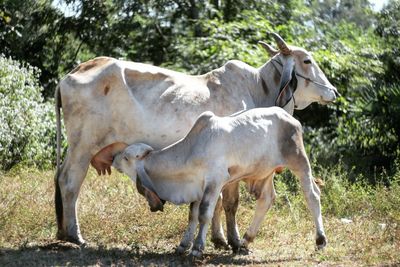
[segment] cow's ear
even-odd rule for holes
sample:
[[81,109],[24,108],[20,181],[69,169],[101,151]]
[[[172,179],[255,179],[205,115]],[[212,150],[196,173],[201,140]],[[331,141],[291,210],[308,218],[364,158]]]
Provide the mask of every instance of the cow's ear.
[[262,41],[259,41],[258,44],[259,44],[267,51],[270,56],[271,57],[272,57],[279,53],[279,51],[273,48],[273,47]]

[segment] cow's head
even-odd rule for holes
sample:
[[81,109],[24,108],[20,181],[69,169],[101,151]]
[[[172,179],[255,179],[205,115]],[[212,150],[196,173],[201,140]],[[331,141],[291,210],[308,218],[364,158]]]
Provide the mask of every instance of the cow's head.
[[308,51],[304,49],[293,46],[288,46],[282,38],[277,33],[272,33],[279,49],[278,51],[264,42],[259,42],[272,58],[269,63],[273,65],[275,70],[277,70],[280,74],[280,80],[279,85],[280,93],[276,100],[276,105],[283,107],[292,99],[294,100],[294,109],[303,109],[314,102],[325,104],[329,103],[335,100],[338,94],[337,90],[328,80]]

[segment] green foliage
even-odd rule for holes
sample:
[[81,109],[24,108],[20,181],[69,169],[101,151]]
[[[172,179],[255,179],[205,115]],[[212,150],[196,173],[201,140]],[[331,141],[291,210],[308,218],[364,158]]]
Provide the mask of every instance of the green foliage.
[[176,51],[172,62],[163,63],[162,65],[189,71],[194,74],[201,74],[221,66],[231,59],[239,59],[253,66],[259,66],[268,60],[268,55],[257,45],[257,41],[265,39],[267,31],[271,31],[272,27],[269,21],[264,19],[257,11],[244,11],[238,19],[232,22],[225,22],[218,18],[207,20],[203,20],[201,26],[204,36],[199,38],[187,37],[177,38],[174,47]]
[[[325,177],[325,185],[322,189],[322,199],[323,209],[326,214],[331,214],[341,218],[345,217],[349,218],[359,216],[367,218],[375,217],[376,218],[381,218],[382,223],[394,224],[395,225],[400,222],[400,214],[396,209],[400,204],[400,179],[394,178],[391,182],[390,188],[379,182],[374,188],[366,183],[367,179],[361,175],[358,176],[355,182],[351,183],[347,180],[350,173],[339,166],[319,173]],[[393,177],[398,177],[400,173],[398,169]]]
[[[337,113],[331,117],[330,124],[335,126],[333,131],[331,127],[322,127],[317,130],[311,129],[306,129],[306,140],[314,141],[306,146],[313,158],[324,164],[337,162],[340,158],[349,169],[355,168],[359,172],[366,174],[377,173],[384,171],[389,175],[383,180],[387,184],[394,172],[394,160],[400,156],[400,148],[398,140],[400,140],[400,122],[399,118],[400,110],[400,87],[396,86],[364,87],[357,97],[347,100],[342,98],[338,105]],[[369,175],[369,182],[374,184],[379,181],[373,179],[374,175]],[[350,180],[354,181],[355,177],[353,175]]]
[[[39,77],[42,86],[47,87],[54,87],[58,79],[58,72],[64,68],[60,65],[62,54],[66,53],[65,49],[70,43],[67,24],[63,18],[51,5],[52,1],[48,0],[39,1],[29,0],[6,0],[0,2],[0,41],[1,53],[5,55],[21,62],[25,62],[40,69]],[[53,96],[52,90],[41,92],[47,97]],[[67,67],[73,67],[67,62],[63,64],[67,63]]]
[[[347,113],[342,115],[339,119],[337,129],[339,136],[337,146],[347,147],[349,153],[359,153],[364,156],[371,157],[380,157],[382,161],[386,158],[393,162],[397,155],[399,149],[398,142],[400,135],[400,120],[398,115],[400,114],[400,87],[396,86],[383,86],[379,88],[366,87],[359,98],[355,99]],[[371,165],[382,165],[380,163]]]
[[[333,165],[341,159],[348,171],[355,169],[357,173],[370,174],[385,171],[387,175],[385,179],[386,184],[392,179],[393,171],[393,162],[398,157],[399,151],[399,97],[398,69],[395,64],[398,50],[394,44],[399,40],[395,25],[398,7],[398,1],[394,1],[377,16],[378,20],[375,27],[370,24],[359,23],[353,18],[351,23],[344,18],[332,18],[336,23],[331,25],[329,21],[316,20],[315,24],[324,34],[320,37],[311,35],[304,46],[316,44],[309,39],[318,40],[318,47],[325,48],[315,52],[314,56],[330,80],[338,89],[343,96],[327,109],[315,106],[310,109],[311,112],[305,111],[299,114],[301,120],[305,125],[305,142],[310,155],[313,159],[326,166]],[[377,182],[374,175],[364,175],[365,179],[374,184]],[[358,176],[354,174],[347,178],[353,182]],[[385,37],[380,39],[377,33]],[[371,14],[369,9],[364,11]],[[321,115],[315,117],[316,112]]]
[[51,102],[43,102],[43,98],[41,94],[42,88],[38,82],[39,70],[28,65],[24,66],[13,60],[0,56],[0,163],[1,161],[0,169],[6,170],[17,163],[22,162],[31,165],[35,164],[41,167],[49,166],[53,159],[54,155],[55,130],[54,117],[54,109]]
[[376,32],[384,41],[383,52],[379,59],[383,62],[385,67],[385,71],[381,77],[386,83],[393,84],[395,83],[400,84],[400,77],[399,73],[400,65],[400,50],[398,45],[400,37],[400,0],[393,0],[388,2],[390,3],[377,15],[378,24],[377,22]]

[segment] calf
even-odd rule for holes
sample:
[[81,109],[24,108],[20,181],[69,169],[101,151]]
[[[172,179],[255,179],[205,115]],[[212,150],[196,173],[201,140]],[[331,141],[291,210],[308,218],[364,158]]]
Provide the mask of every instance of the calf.
[[123,143],[114,143],[102,149],[96,156],[97,162],[108,162],[113,156],[113,166],[120,171],[130,176],[137,184],[139,190],[146,198],[152,210],[162,210],[164,200],[177,204],[191,203],[190,208],[189,224],[177,251],[183,252],[189,249],[192,245],[197,224],[200,223],[199,231],[191,252],[195,256],[200,256],[205,246],[206,234],[219,195],[224,186],[243,179],[254,181],[258,181],[270,176],[272,181],[273,173],[284,166],[288,168],[300,179],[302,188],[309,208],[312,214],[316,227],[316,242],[318,249],[326,246],[326,239],[323,227],[320,204],[320,192],[312,176],[310,164],[303,145],[301,124],[284,110],[277,107],[271,108],[258,108],[225,117],[219,117],[210,112],[204,112],[197,120],[187,135],[179,141],[161,150],[154,150],[148,145],[141,143],[135,143],[129,146]]

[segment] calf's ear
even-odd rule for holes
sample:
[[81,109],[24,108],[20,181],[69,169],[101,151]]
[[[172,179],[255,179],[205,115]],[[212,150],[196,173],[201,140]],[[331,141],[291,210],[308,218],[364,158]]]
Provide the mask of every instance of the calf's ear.
[[146,146],[146,148],[145,146],[141,152],[136,155],[136,158],[140,160],[144,159],[152,150],[153,152],[153,148],[149,147],[151,146]]
[[136,186],[139,193],[145,197],[150,207],[150,210],[153,212],[159,211],[163,211],[163,202],[158,196],[156,193],[146,187],[142,185],[140,177],[139,179],[136,179]]
[[150,190],[146,188],[144,188],[145,190],[145,196],[149,204],[150,208],[151,211],[154,212],[159,211],[163,211],[163,204],[157,194]]

